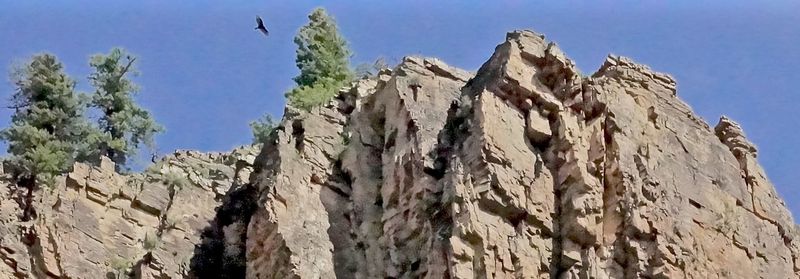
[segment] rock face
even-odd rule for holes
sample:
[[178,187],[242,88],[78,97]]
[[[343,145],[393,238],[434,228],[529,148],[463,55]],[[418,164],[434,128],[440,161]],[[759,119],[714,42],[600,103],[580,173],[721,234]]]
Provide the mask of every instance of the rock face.
[[447,264],[436,251],[440,249],[439,224],[434,224],[432,206],[442,198],[437,179],[425,173],[434,168],[435,162],[429,155],[436,146],[438,134],[447,120],[447,109],[460,94],[460,89],[472,74],[448,66],[435,59],[408,58],[392,72],[385,71],[375,79],[363,80],[328,106],[316,109],[310,113],[287,111],[286,121],[272,144],[267,144],[262,152],[265,156],[264,171],[253,179],[262,193],[259,208],[251,220],[247,234],[247,278],[380,278],[422,271],[429,262],[443,267]]
[[356,83],[328,105],[304,113],[288,108],[283,124],[262,151],[252,182],[260,194],[246,237],[247,278],[800,278],[800,253],[794,222],[756,161],[756,150],[736,123],[723,117],[713,130],[677,97],[675,80],[623,57],[610,56],[595,74],[582,76],[557,45],[530,31],[514,31],[475,75],[451,67],[435,59],[409,57],[393,70]]
[[[0,264],[0,278],[127,278],[132,275],[138,278],[181,278],[189,275],[196,247],[202,240],[202,231],[214,221],[216,207],[220,205],[225,195],[247,183],[257,151],[250,146],[225,154],[218,153],[204,154],[192,151],[179,151],[163,159],[141,174],[123,175],[116,173],[114,163],[105,158],[98,167],[77,163],[73,171],[60,179],[53,188],[30,191],[32,197],[28,200],[17,198],[27,196],[29,191],[23,188],[3,193],[0,203],[0,256],[5,264]],[[23,207],[33,208],[27,216],[23,216]],[[4,189],[14,189],[6,177]]]
[[678,99],[675,80],[623,57],[610,56],[592,76],[581,76],[574,63],[554,44],[532,31],[513,31],[476,73],[465,72],[432,58],[408,57],[399,65],[353,83],[328,104],[305,112],[287,106],[283,120],[259,152],[244,148],[228,154],[175,153],[144,174],[118,175],[108,161],[95,168],[80,163],[51,190],[11,187],[0,199],[0,278],[102,278],[127,275],[136,278],[656,278],[800,278],[800,242],[797,227],[757,161],[757,151],[738,124],[723,116],[713,130]]

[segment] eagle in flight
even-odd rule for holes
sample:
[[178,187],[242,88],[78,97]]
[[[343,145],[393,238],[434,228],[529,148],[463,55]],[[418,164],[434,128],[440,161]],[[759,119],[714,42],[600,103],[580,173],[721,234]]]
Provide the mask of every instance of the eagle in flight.
[[269,35],[269,32],[264,25],[264,24],[260,16],[256,16],[257,27],[254,28],[258,30],[259,30],[267,36]]

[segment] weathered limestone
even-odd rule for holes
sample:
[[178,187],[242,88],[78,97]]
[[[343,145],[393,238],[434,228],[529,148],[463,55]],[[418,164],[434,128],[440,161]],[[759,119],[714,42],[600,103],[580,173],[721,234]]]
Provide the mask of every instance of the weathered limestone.
[[556,44],[531,31],[513,31],[476,73],[465,72],[432,58],[408,57],[394,69],[383,69],[377,76],[358,80],[325,105],[306,112],[288,107],[281,123],[259,153],[246,147],[227,154],[205,154],[180,150],[142,174],[119,175],[107,159],[96,167],[78,163],[52,190],[11,187],[7,177],[0,177],[0,184],[10,185],[0,198],[0,278],[102,278],[123,274],[139,278],[708,278],[800,278],[800,243],[797,226],[757,161],[757,151],[738,124],[723,116],[713,130],[678,99],[675,80],[623,57],[609,56],[596,73],[584,77]]
[[[134,275],[138,278],[182,278],[188,274],[195,247],[201,240],[201,232],[213,218],[220,198],[232,187],[238,187],[237,180],[246,182],[254,159],[255,149],[243,148],[227,154],[204,154],[192,151],[179,151],[165,158],[142,174],[122,175],[115,172],[113,162],[104,158],[97,167],[79,163],[75,164],[73,171],[58,181],[53,189],[37,189],[31,203],[37,212],[36,217],[28,222],[19,218],[20,209],[11,196],[4,195],[0,200],[2,219],[0,235],[0,256],[6,264],[0,264],[0,278],[101,278]],[[15,189],[6,179],[6,189]],[[178,180],[165,178],[172,173]]]
[[316,113],[286,112],[295,116],[287,117],[274,142],[266,144],[263,151],[265,172],[258,175],[255,179],[261,194],[260,203],[250,222],[247,232],[247,278],[331,278],[335,276],[333,258],[334,246],[328,231],[340,216],[329,216],[326,208],[340,198],[340,191],[334,191],[335,185],[329,185],[333,162],[341,151],[343,139],[340,135],[343,128],[344,118],[335,108],[330,106],[317,109]]
[[367,96],[351,115],[348,131],[353,139],[342,156],[342,169],[350,176],[352,191],[350,218],[356,245],[357,267],[354,278],[403,277],[440,276],[446,269],[446,257],[440,252],[445,244],[439,235],[449,228],[436,220],[447,214],[441,203],[443,192],[433,173],[436,163],[431,155],[437,143],[437,135],[444,125],[447,118],[447,109],[460,94],[460,89],[472,74],[451,67],[435,59],[408,57],[395,69],[392,77],[382,77],[378,88],[374,94]]
[[[435,179],[424,173],[435,165],[429,154],[436,144],[436,135],[444,124],[447,109],[471,74],[445,65],[438,60],[410,57],[393,71],[386,70],[378,77],[361,81],[330,104],[307,113],[290,110],[274,143],[265,145],[264,172],[253,179],[262,190],[263,202],[250,223],[247,242],[248,278],[370,278],[408,274],[424,274],[430,265],[441,267],[443,259],[426,257],[429,253],[417,253],[426,250],[438,240],[430,237],[437,224],[430,224],[432,203],[441,195]],[[275,253],[286,257],[274,257]]]
[[[714,131],[677,98],[675,80],[622,57],[610,56],[592,77],[581,76],[573,64],[556,45],[529,31],[514,31],[473,77],[433,59],[408,58],[394,70],[360,82],[326,107],[307,113],[291,114],[274,143],[261,152],[267,159],[256,182],[262,190],[259,217],[249,224],[248,241],[248,278],[735,278],[799,278],[797,234],[792,219],[755,160],[755,149],[736,124],[724,118]],[[336,198],[325,198],[325,189],[333,189]]]

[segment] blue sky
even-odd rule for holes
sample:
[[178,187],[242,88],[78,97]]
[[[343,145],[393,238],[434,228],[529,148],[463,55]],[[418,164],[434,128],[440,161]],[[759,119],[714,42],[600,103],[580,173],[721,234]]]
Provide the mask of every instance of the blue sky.
[[[284,104],[283,93],[293,85],[291,79],[295,74],[293,36],[313,7],[324,6],[334,15],[355,53],[354,64],[373,61],[381,55],[394,63],[405,55],[418,54],[442,58],[448,64],[475,71],[489,56],[508,30],[533,29],[556,41],[586,74],[595,71],[608,53],[627,56],[654,69],[672,74],[678,81],[678,94],[713,126],[722,113],[741,123],[750,139],[759,146],[759,160],[795,215],[800,217],[800,193],[793,184],[800,179],[800,123],[796,106],[800,101],[795,84],[800,80],[800,2],[778,1],[741,2],[737,1],[626,1],[434,1],[329,1],[202,1],[0,1],[0,65],[6,69],[38,52],[54,52],[64,63],[69,74],[79,81],[78,88],[88,92],[88,57],[120,45],[138,56],[140,75],[134,79],[143,88],[138,98],[168,130],[156,139],[162,154],[178,148],[220,152],[251,141],[248,122],[267,112],[280,116]],[[267,38],[253,30],[255,14],[262,15],[272,34]],[[0,82],[0,96],[6,100],[14,89],[6,82]],[[0,109],[0,126],[7,125],[11,110]]]

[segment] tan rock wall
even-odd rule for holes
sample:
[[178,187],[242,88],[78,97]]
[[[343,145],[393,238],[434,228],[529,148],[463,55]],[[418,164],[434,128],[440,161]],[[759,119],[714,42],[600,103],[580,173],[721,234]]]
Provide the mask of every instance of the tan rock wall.
[[[325,108],[290,117],[273,146],[263,153],[278,154],[262,171],[270,174],[257,181],[262,190],[261,215],[248,229],[248,276],[252,278],[421,278],[798,278],[798,247],[794,222],[755,160],[756,152],[736,124],[724,117],[715,131],[693,114],[690,108],[677,98],[675,80],[622,57],[610,56],[595,74],[583,77],[555,44],[530,31],[514,31],[474,76],[432,59],[408,58],[392,71],[385,71],[378,77],[361,81]],[[302,119],[304,135],[291,123]],[[335,198],[325,198],[325,189],[335,189]]]
[[[114,171],[114,164],[105,158],[99,166],[76,163],[73,171],[60,179],[53,188],[36,189],[31,203],[36,212],[35,218],[29,221],[21,221],[19,206],[12,195],[4,195],[0,202],[2,206],[2,256],[6,265],[0,265],[0,278],[98,278],[135,276],[139,278],[180,278],[188,275],[196,244],[201,243],[201,232],[214,219],[215,209],[220,203],[220,199],[232,187],[237,187],[247,180],[255,154],[255,149],[243,148],[227,154],[204,154],[191,151],[179,151],[163,159],[143,174],[121,175]],[[16,187],[7,180],[4,188],[25,191]]]
[[724,116],[713,130],[679,99],[674,79],[623,57],[609,56],[596,73],[584,77],[556,44],[531,31],[513,31],[476,73],[465,72],[432,58],[406,57],[399,66],[353,83],[329,103],[307,112],[288,107],[283,120],[260,151],[245,147],[226,154],[179,151],[141,174],[119,175],[108,160],[95,167],[79,163],[51,189],[29,189],[12,185],[8,177],[1,177],[7,191],[0,194],[0,278],[102,278],[120,276],[139,278],[800,278],[800,242],[794,221],[757,161],[757,149],[745,136],[742,127]]

